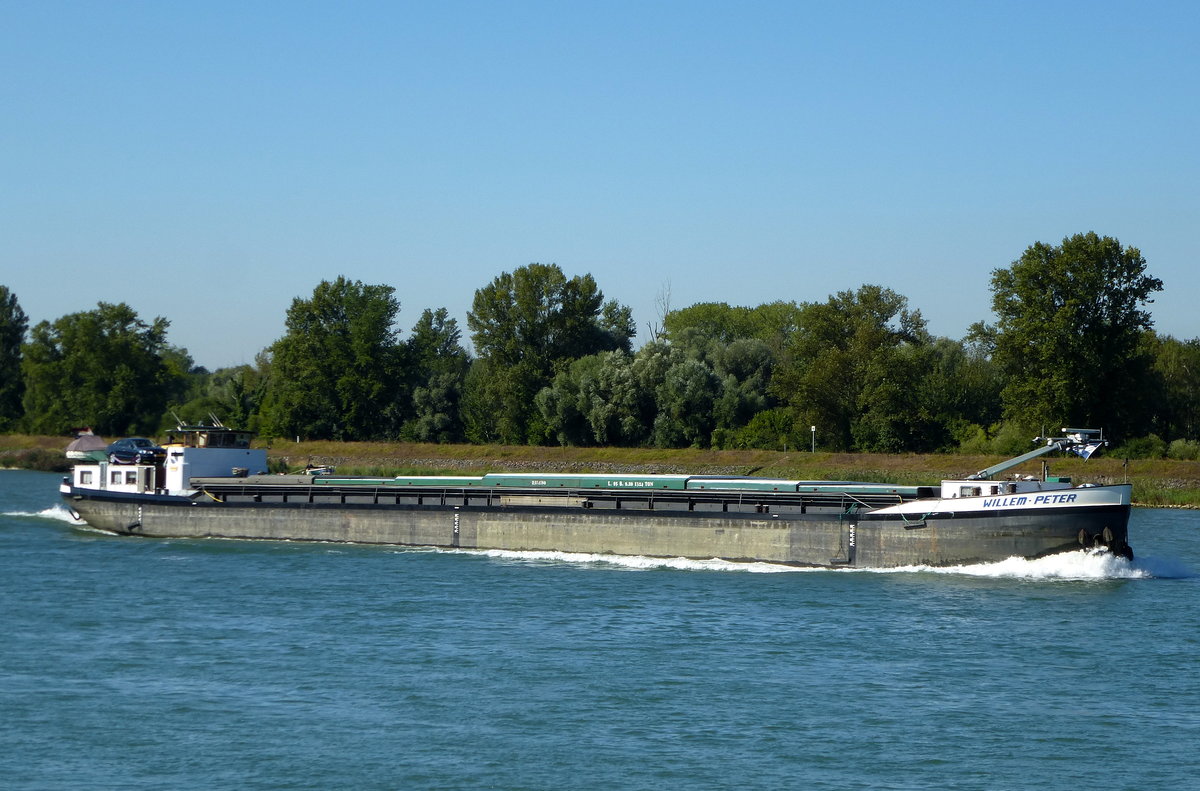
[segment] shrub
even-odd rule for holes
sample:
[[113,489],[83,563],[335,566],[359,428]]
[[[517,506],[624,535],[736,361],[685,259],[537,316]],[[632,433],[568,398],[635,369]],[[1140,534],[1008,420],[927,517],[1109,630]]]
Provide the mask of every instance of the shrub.
[[0,461],[0,467],[6,467],[51,472],[66,472],[70,470],[72,463],[68,460],[63,452],[39,448],[30,448],[4,454]]
[[977,425],[967,425],[955,431],[960,443],[958,452],[973,455],[988,455],[1015,456],[1032,450],[1037,446],[1032,442],[1033,434],[1026,428],[1011,422],[1006,422],[993,425],[987,430]]
[[805,425],[803,435],[798,432],[794,414],[790,409],[777,407],[756,413],[744,427],[731,430],[718,429],[714,432],[713,446],[725,449],[741,449],[748,448],[774,450],[787,450],[800,451],[809,449],[811,438]]
[[1143,459],[1162,458],[1167,454],[1167,444],[1155,434],[1144,437],[1129,439],[1123,444],[1113,449],[1111,455],[1120,458]]
[[1167,451],[1167,456],[1172,459],[1185,460],[1195,460],[1200,459],[1200,443],[1194,440],[1178,439],[1171,442]]

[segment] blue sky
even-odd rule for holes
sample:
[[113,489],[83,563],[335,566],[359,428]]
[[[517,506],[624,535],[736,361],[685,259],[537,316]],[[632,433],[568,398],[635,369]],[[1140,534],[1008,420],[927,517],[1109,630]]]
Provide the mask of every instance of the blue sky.
[[395,287],[406,334],[424,308],[447,307],[464,331],[473,294],[499,274],[532,262],[557,263],[569,275],[591,272],[608,296],[632,307],[642,337],[667,293],[674,309],[709,300],[750,306],[776,300],[817,301],[868,282],[892,287],[924,314],[933,333],[958,338],[974,320],[991,320],[989,273],[1014,261],[1028,245],[1091,230],[1139,248],[1165,287],[1152,306],[1157,329],[1180,338],[1200,337],[1200,155],[1200,7],[1188,3],[760,2],[461,3],[344,2],[66,3],[5,3],[0,40],[0,282],[13,290],[33,323],[111,302],[126,301],[144,318],[169,317],[170,339],[210,369],[249,361],[283,333],[286,307],[336,275]]

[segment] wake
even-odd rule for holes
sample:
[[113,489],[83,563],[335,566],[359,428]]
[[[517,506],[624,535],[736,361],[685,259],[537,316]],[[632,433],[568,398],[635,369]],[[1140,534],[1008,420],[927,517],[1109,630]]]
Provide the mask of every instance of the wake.
[[474,550],[442,550],[477,555],[507,561],[550,564],[559,563],[608,566],[631,571],[666,569],[689,571],[748,573],[844,573],[957,575],[1001,579],[1040,580],[1179,579],[1196,576],[1178,560],[1151,557],[1137,558],[1132,562],[1104,551],[1082,550],[1029,560],[1015,556],[999,562],[944,567],[912,566],[889,568],[829,568],[799,567],[763,562],[742,562],[713,559],[705,560],[544,551]]
[[1102,550],[1079,550],[1030,560],[1017,557],[991,563],[944,567],[917,566],[876,571],[881,573],[912,572],[959,575],[1000,579],[1049,580],[1168,579],[1193,577],[1193,573],[1177,560],[1151,557],[1140,558],[1130,561]]
[[0,512],[0,515],[12,517],[38,518],[64,522],[74,526],[80,526],[86,524],[85,523],[72,517],[69,511],[65,506],[59,505],[54,505],[37,512],[25,511],[14,511]]

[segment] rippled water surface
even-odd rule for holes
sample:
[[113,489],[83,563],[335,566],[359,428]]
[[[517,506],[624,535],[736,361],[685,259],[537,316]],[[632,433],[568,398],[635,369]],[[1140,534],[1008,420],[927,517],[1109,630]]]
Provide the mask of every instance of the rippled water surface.
[[55,475],[0,470],[0,788],[354,789],[1186,789],[1200,784],[1200,513],[1136,510],[1130,530],[1137,561],[1077,553],[1046,559],[937,570],[799,571],[770,565],[533,553],[452,552],[322,544],[120,538],[81,530],[58,503]]

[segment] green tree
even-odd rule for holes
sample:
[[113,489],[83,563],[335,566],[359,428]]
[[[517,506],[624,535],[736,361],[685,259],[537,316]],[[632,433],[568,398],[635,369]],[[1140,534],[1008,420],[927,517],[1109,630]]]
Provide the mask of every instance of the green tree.
[[556,375],[552,383],[539,392],[536,402],[551,437],[564,445],[596,445],[681,447],[710,445],[717,433],[750,417],[749,404],[759,403],[753,386],[754,374],[739,382],[732,371],[741,366],[751,369],[755,359],[762,365],[761,342],[750,340],[728,353],[724,362],[732,368],[715,368],[707,361],[686,353],[671,343],[656,341],[644,345],[634,356],[620,350],[605,352],[576,360]]
[[99,303],[97,310],[66,315],[52,323],[44,321],[35,326],[23,351],[22,370],[26,386],[24,397],[25,422],[31,432],[61,434],[73,427],[89,425],[101,434],[152,433],[157,429],[169,398],[180,390],[179,355],[175,353],[175,363],[169,366],[164,360],[169,350],[165,340],[169,322],[160,316],[147,325],[127,304]]
[[648,343],[638,350],[630,368],[630,394],[626,397],[630,404],[628,412],[622,419],[622,433],[630,445],[654,445],[654,428],[659,415],[660,406],[659,393],[670,369],[684,359],[684,355],[669,343],[657,341]]
[[694,344],[697,336],[726,345],[740,339],[755,339],[766,343],[775,357],[779,357],[788,340],[796,330],[801,308],[793,302],[776,301],[752,308],[729,305],[725,303],[700,303],[668,313],[664,318],[664,335],[673,343]]
[[469,360],[469,356],[461,344],[461,332],[455,319],[448,316],[448,310],[443,307],[436,310],[426,309],[412,329],[411,335],[405,343],[411,373],[417,382],[427,373],[437,371],[459,371]]
[[1161,392],[1158,402],[1155,432],[1167,440],[1200,440],[1200,338],[1183,341],[1167,336],[1153,336],[1150,342],[1154,359],[1154,372],[1161,385]]
[[[544,422],[558,443],[564,446],[604,444],[619,444],[616,437],[609,437],[610,422],[606,417],[613,409],[611,394],[602,387],[602,371],[606,364],[605,353],[579,358],[557,374],[551,384],[541,389],[535,400]],[[596,415],[595,422],[599,424],[599,432],[593,428],[592,412],[605,413]]]
[[[187,349],[168,345],[163,349],[162,360],[168,371],[168,380],[171,384],[165,393],[169,405],[181,405],[201,396],[207,388],[210,374],[204,367],[196,365]],[[175,418],[169,414],[164,416],[162,428],[168,430],[175,426]]]
[[537,404],[551,435],[562,445],[601,445],[636,446],[646,443],[656,410],[656,389],[662,378],[650,381],[644,375],[647,371],[646,358],[654,353],[643,348],[636,357],[622,350],[601,353],[578,359],[557,374],[552,384],[538,393]]
[[262,351],[257,357],[254,365],[244,365],[220,369],[211,373],[196,370],[192,374],[194,385],[187,398],[175,411],[180,419],[188,423],[206,422],[214,415],[225,425],[256,432],[260,431],[261,411],[269,379],[269,355]]
[[835,450],[891,450],[901,448],[917,429],[906,423],[911,411],[906,392],[912,381],[913,372],[905,369],[906,357],[902,347],[927,344],[929,338],[919,311],[908,311],[906,297],[876,285],[863,285],[856,291],[841,291],[824,303],[813,303],[801,307],[797,329],[786,348],[784,360],[776,369],[770,388],[774,395],[791,406],[801,425],[817,425],[820,445]]
[[284,436],[298,435],[313,439],[368,440],[395,438],[402,421],[404,406],[402,355],[394,325],[400,306],[390,285],[368,285],[339,276],[335,281],[324,281],[315,288],[310,299],[295,298],[286,315],[286,334],[271,347],[272,379],[266,406],[268,433]]
[[503,437],[519,433],[523,430],[521,425],[513,421],[509,414],[510,405],[506,402],[501,391],[503,371],[495,371],[496,367],[489,359],[476,357],[471,363],[464,381],[460,410],[464,433],[468,442],[476,444],[491,444],[501,442]]
[[24,384],[21,369],[22,348],[28,328],[28,321],[15,296],[6,286],[0,285],[0,431],[11,430],[23,413],[22,402]]
[[414,416],[405,426],[401,436],[408,441],[445,443],[462,441],[466,436],[461,415],[461,398],[466,376],[457,372],[441,372],[432,374],[425,382],[413,389],[412,402]]
[[214,372],[211,378],[211,387],[218,404],[215,413],[225,424],[257,432],[261,430],[261,411],[271,383],[271,366],[269,353],[265,350],[256,355],[254,365],[243,365]]
[[715,424],[717,429],[727,432],[743,427],[758,413],[774,406],[774,399],[769,396],[768,389],[775,362],[771,349],[765,341],[754,338],[742,338],[712,349],[709,360],[714,372],[721,381],[720,393],[714,407]]
[[[489,364],[477,368],[467,384],[478,392],[469,401],[477,404],[483,391],[499,400],[492,405],[500,441],[511,443],[539,442],[549,439],[550,432],[535,404],[536,393],[549,384],[555,372],[573,360],[603,351],[629,350],[635,332],[630,309],[610,300],[606,303],[591,274],[568,279],[557,265],[534,264],[498,276],[487,286],[476,291],[468,322],[475,350]],[[474,413],[477,435],[482,414]]]
[[914,364],[922,358],[923,347],[912,344],[885,345],[876,349],[858,366],[859,386],[855,402],[857,414],[852,419],[850,428],[854,448],[864,452],[896,453],[907,450],[924,449],[925,438],[929,436],[930,419],[913,396],[925,371]]
[[755,325],[752,316],[752,309],[740,306],[731,306],[723,301],[697,304],[669,312],[664,318],[663,327],[665,338],[675,343],[680,343],[685,334],[697,334],[707,340],[714,340],[724,343],[729,343],[737,339],[754,337]]
[[966,340],[958,341],[938,337],[925,346],[912,348],[912,355],[906,364],[919,373],[909,394],[910,401],[926,428],[907,449],[915,451],[949,450],[996,424],[1001,418],[1001,393],[1003,382],[998,368],[983,345]]
[[721,380],[708,365],[693,357],[677,362],[668,369],[657,390],[658,412],[654,422],[654,444],[658,447],[709,447],[716,424],[714,408],[721,394]]
[[1002,395],[1006,417],[1032,429],[1081,424],[1118,431],[1125,436],[1138,436],[1148,431],[1150,418],[1139,392],[1154,362],[1141,340],[1153,323],[1145,306],[1153,293],[1162,290],[1162,281],[1146,274],[1146,262],[1137,248],[1121,246],[1118,240],[1091,232],[1067,237],[1058,247],[1036,242],[1009,267],[992,272],[993,309],[997,317],[995,358],[1008,378]]
[[749,337],[759,340],[767,344],[773,357],[777,361],[782,358],[784,351],[794,334],[798,331],[801,312],[801,307],[793,301],[777,301],[775,302],[762,304],[753,309],[751,319],[753,330]]
[[563,359],[573,359],[597,352],[621,348],[628,351],[635,333],[630,310],[612,301],[605,303],[601,292],[590,274],[567,279],[558,266],[534,263],[497,277],[487,286],[476,291],[468,321],[477,354],[502,365],[530,362],[539,370],[549,370],[553,362]]
[[[748,424],[756,413],[773,407],[777,401],[769,392],[769,384],[776,365],[788,340],[795,333],[799,310],[795,303],[773,302],[752,308],[732,307],[725,303],[702,303],[668,313],[664,320],[665,334],[674,348],[710,367],[719,379],[718,393],[713,405],[714,431],[711,442],[718,447],[740,442],[736,431]],[[659,430],[659,439],[668,435]],[[669,423],[669,417],[658,416]]]
[[412,395],[412,418],[405,423],[401,434],[406,440],[424,442],[459,442],[465,437],[460,405],[466,377],[470,364],[470,357],[460,343],[461,335],[455,319],[449,317],[445,307],[435,310],[425,309],[405,344],[409,388]]

